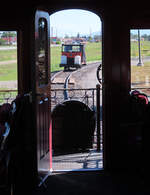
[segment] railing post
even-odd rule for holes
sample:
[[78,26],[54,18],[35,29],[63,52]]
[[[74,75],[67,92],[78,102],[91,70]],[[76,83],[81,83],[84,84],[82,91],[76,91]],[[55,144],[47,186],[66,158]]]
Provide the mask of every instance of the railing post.
[[97,117],[97,121],[96,119],[97,123],[97,151],[100,151],[100,86],[98,83],[96,86],[96,103]]
[[92,93],[93,101],[93,106],[92,104],[93,107],[93,111],[94,109],[94,94],[95,96],[94,92],[95,92],[93,88]]

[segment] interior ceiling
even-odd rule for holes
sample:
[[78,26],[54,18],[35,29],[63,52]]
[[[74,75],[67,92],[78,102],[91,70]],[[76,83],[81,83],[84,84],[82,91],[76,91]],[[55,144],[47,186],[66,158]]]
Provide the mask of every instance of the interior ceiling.
[[8,3],[6,0],[6,4],[7,10],[2,7],[1,7],[0,11],[0,15],[6,14],[6,10],[8,14],[12,14],[12,13],[17,15],[17,13],[23,14],[27,15],[30,8],[43,8],[50,12],[56,11],[64,9],[75,8],[87,9],[92,11],[92,9],[97,10],[104,10],[109,12],[110,11],[115,13],[115,10],[121,13],[122,10],[124,10],[124,14],[128,16],[129,11],[132,15],[135,13],[139,14],[138,15],[142,14],[142,12],[150,13],[150,2],[146,3],[146,2],[137,4],[137,1],[133,0],[119,1],[115,0],[111,1],[107,0],[32,0],[26,1],[24,0],[18,3],[18,0],[13,0]]

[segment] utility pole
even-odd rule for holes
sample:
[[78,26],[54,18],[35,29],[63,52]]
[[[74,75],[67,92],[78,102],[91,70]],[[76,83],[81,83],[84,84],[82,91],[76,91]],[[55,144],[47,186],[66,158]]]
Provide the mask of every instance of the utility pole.
[[144,65],[141,58],[141,44],[140,40],[141,42],[140,37],[140,30],[138,28],[138,43],[139,57],[139,61],[137,65],[138,66],[143,66]]

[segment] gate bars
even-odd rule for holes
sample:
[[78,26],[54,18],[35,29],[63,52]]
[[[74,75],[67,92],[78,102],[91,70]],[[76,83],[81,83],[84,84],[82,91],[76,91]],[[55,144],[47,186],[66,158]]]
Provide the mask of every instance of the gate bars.
[[[97,151],[103,150],[102,149],[102,131],[101,127],[102,117],[101,115],[102,101],[101,102],[102,96],[101,91],[102,89],[100,85],[98,84],[97,83],[96,88],[89,88],[83,89],[79,88],[75,89],[51,89],[51,111],[52,111],[54,107],[58,104],[63,102],[64,100],[64,90],[68,90],[69,97],[67,97],[71,100],[73,99],[78,100],[84,103],[89,106],[92,110],[96,112],[96,128],[97,130],[95,135],[94,136],[94,141],[96,145]],[[17,90],[0,90],[0,104],[5,103],[11,103],[15,98],[17,94]]]
[[78,88],[74,89],[76,88],[69,89],[71,88],[65,89],[51,89],[51,112],[57,104],[61,104],[64,100],[64,91],[67,90],[68,94],[68,100],[76,100],[80,101],[84,103],[96,113],[96,131],[94,134],[94,143],[92,144],[96,144],[95,146],[98,152],[102,150],[102,131],[101,127],[102,127],[101,123],[102,117],[101,115],[102,101],[101,102],[102,96],[101,91],[102,89],[100,85],[98,84],[97,83],[96,88],[82,88],[84,89]]

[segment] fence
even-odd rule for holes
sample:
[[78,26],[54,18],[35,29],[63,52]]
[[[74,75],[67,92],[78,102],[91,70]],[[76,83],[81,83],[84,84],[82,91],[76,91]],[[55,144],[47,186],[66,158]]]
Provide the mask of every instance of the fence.
[[68,91],[68,100],[73,100],[71,99],[78,100],[84,103],[92,109],[95,110],[96,108],[96,95],[97,89],[95,88],[87,88],[89,89],[85,88],[87,89],[51,89],[51,105],[52,109],[58,104],[63,102],[64,100],[64,95],[65,91]]

